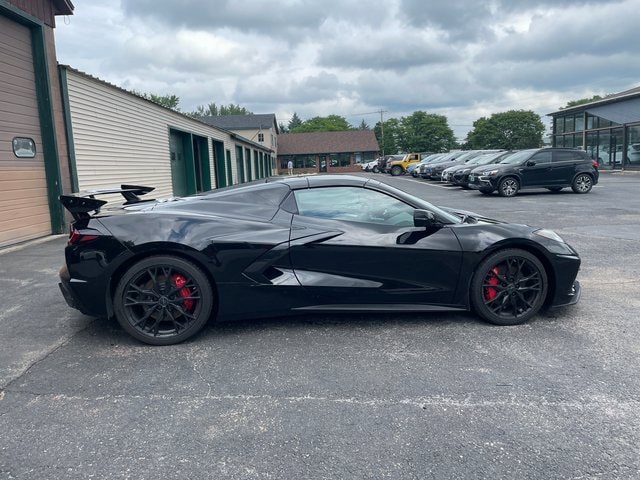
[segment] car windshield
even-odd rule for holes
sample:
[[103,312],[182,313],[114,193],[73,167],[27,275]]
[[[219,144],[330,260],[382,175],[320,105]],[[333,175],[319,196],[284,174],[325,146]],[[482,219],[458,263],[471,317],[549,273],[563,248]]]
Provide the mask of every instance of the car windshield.
[[535,152],[539,150],[522,150],[524,151],[517,152],[500,161],[499,164],[519,164],[523,162],[528,158]]
[[[497,158],[502,156],[505,155],[505,152],[497,152],[495,153],[485,154],[480,156],[473,160],[473,163],[479,165],[484,165],[488,164],[492,162]],[[510,154],[506,155],[504,159],[508,156],[512,154]]]

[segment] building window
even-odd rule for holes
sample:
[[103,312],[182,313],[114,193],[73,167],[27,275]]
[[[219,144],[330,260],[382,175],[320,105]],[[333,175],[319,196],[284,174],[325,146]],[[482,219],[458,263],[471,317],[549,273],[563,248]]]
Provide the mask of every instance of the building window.
[[260,142],[264,142],[264,134],[262,133],[258,133],[258,141]]
[[36,146],[34,140],[30,138],[24,137],[15,137],[12,141],[13,151],[16,157],[21,158],[34,158],[36,154]]

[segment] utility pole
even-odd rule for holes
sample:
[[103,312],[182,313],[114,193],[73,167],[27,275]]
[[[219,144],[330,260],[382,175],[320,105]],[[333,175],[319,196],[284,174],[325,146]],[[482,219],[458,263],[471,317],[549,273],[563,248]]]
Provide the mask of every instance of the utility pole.
[[381,109],[379,112],[380,114],[381,137],[381,144],[382,142],[381,151],[382,156],[384,159],[384,135],[383,114],[387,112]]

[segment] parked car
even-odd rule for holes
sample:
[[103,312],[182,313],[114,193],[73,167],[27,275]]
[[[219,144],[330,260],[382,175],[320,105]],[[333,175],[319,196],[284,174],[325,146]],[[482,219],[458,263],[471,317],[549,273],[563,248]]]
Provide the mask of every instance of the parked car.
[[630,163],[635,164],[640,163],[640,143],[633,143],[629,145],[627,155],[628,155],[628,159]]
[[590,159],[586,151],[567,148],[544,148],[525,150],[515,153],[495,164],[477,167],[469,173],[469,186],[487,195],[497,190],[500,196],[509,197],[516,195],[520,189],[537,188],[546,188],[552,191],[559,191],[564,188],[571,187],[575,193],[588,193],[598,181],[599,177],[597,161]]
[[448,169],[449,167],[454,166],[465,164],[475,158],[485,153],[497,152],[497,150],[472,150],[468,151],[452,160],[447,163],[439,163],[434,165],[431,171],[431,179],[446,181],[449,181],[449,179],[444,177],[444,171]]
[[466,187],[468,183],[469,172],[479,165],[486,165],[490,163],[497,163],[507,155],[514,152],[508,151],[502,151],[498,152],[485,153],[472,158],[467,162],[447,168],[442,174],[443,181],[446,177],[448,182],[461,186]]
[[404,156],[404,154],[398,154],[394,155],[387,155],[383,157],[379,160],[378,166],[379,168],[379,172],[384,173],[389,173],[390,169],[391,162],[402,159]]
[[408,165],[419,162],[421,159],[421,155],[418,153],[406,153],[402,159],[394,160],[389,164],[389,171],[392,176],[398,176],[404,174]]
[[450,166],[460,163],[466,159],[479,155],[478,151],[455,151],[446,156],[441,158],[434,162],[429,164],[426,169],[422,169],[423,173],[422,178],[434,180],[441,180],[442,171]]
[[[467,212],[441,208],[373,179],[346,175],[280,177],[263,183],[228,187],[202,194],[159,202],[139,199],[153,188],[133,186],[61,196],[60,201],[74,217],[60,275],[60,289],[69,305],[90,316],[115,317],[125,331],[140,341],[155,345],[169,345],[184,341],[199,332],[210,319],[235,320],[316,312],[336,312],[473,310],[486,321],[501,325],[516,325],[531,319],[543,307],[573,304],[579,300],[581,290],[576,278],[581,261],[577,252],[553,232],[542,228],[500,222]],[[126,205],[109,208],[97,196],[120,192],[127,200]]]
[[496,152],[481,155],[473,159],[467,163],[453,168],[455,169],[451,177],[451,181],[455,184],[464,188],[468,188],[468,181],[469,173],[475,168],[482,165],[497,163],[514,153],[513,151],[504,151],[500,152]]
[[431,172],[432,166],[436,164],[441,162],[452,161],[463,153],[465,153],[461,151],[456,151],[452,152],[449,152],[440,157],[436,160],[432,162],[428,162],[424,164],[419,167],[419,176],[424,179],[430,179]]
[[363,163],[361,166],[362,170],[366,172],[372,172],[377,173],[378,169],[378,161],[377,159],[366,163]]
[[418,176],[418,170],[420,166],[425,164],[436,160],[446,154],[442,153],[433,154],[423,155],[421,161],[417,163],[411,164],[407,167],[407,174],[411,174],[414,178]]

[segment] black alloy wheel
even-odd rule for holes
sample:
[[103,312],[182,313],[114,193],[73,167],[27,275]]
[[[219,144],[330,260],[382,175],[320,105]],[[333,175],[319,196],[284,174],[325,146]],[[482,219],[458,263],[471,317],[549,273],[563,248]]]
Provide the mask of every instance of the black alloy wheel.
[[499,195],[503,197],[511,197],[515,196],[518,192],[519,188],[519,184],[517,179],[513,177],[506,177],[500,181],[498,188]]
[[572,184],[572,189],[575,193],[584,194],[590,192],[593,186],[593,182],[592,177],[588,174],[578,174],[575,178]]
[[394,176],[398,176],[402,174],[403,172],[402,166],[396,165],[391,168],[391,175]]
[[205,274],[192,263],[181,258],[170,256],[154,256],[142,260],[131,267],[120,279],[113,298],[115,315],[123,329],[140,341],[153,345],[168,345],[181,342],[199,332],[210,318],[213,308],[213,291],[210,283]]
[[500,325],[517,325],[525,322],[534,316],[543,305],[547,294],[548,285],[546,272],[541,262],[532,254],[526,251],[518,249],[505,249],[492,254],[482,262],[476,271],[472,283],[471,300],[476,313],[488,322]]

